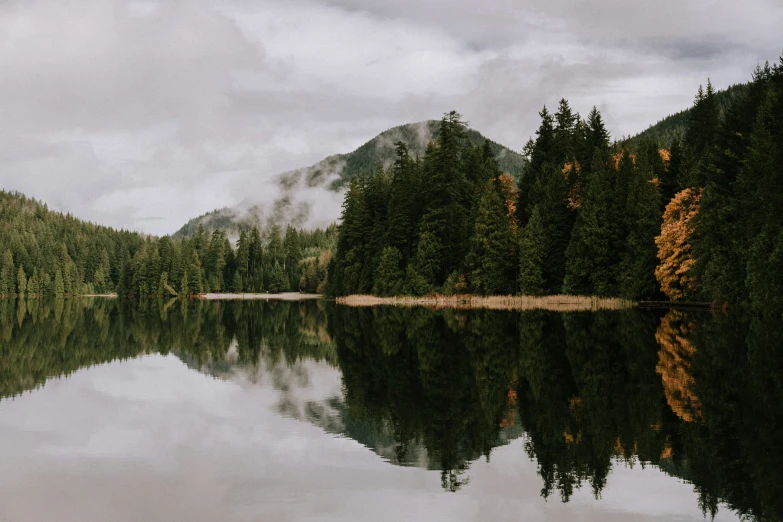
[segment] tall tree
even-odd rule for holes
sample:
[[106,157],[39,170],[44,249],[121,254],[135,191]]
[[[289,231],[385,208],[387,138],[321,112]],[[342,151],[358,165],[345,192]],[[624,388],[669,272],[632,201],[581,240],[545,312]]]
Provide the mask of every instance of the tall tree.
[[501,196],[498,179],[493,179],[486,182],[478,207],[478,212],[467,258],[469,285],[478,293],[488,295],[514,293],[514,243],[505,203]]
[[518,281],[520,293],[524,295],[541,295],[545,293],[544,263],[547,246],[547,239],[538,206],[535,206],[528,224],[520,231],[519,243],[520,261]]

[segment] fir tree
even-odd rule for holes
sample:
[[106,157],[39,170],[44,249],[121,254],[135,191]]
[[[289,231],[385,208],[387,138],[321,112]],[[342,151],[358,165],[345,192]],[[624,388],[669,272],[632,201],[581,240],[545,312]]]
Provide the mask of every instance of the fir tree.
[[231,290],[236,293],[242,293],[243,289],[242,280],[239,271],[237,271],[234,273]]
[[2,269],[0,271],[0,294],[5,295],[15,294],[16,286],[14,279],[15,273],[15,269],[13,260],[13,256],[10,250],[7,250],[3,255]]
[[[249,239],[246,233],[241,231],[237,246],[237,250],[235,258],[236,268],[236,272],[239,276],[242,283],[242,288],[246,287],[248,280],[250,252],[249,245]],[[234,291],[238,291],[240,290],[234,287]]]
[[630,299],[651,299],[656,291],[655,268],[657,264],[657,248],[654,239],[660,229],[661,223],[660,206],[660,194],[653,165],[660,160],[656,147],[651,148],[639,156],[636,167],[632,169],[624,215],[628,230],[625,248],[619,268],[620,295]]
[[614,169],[607,152],[596,151],[591,168],[592,172],[585,199],[580,208],[566,255],[566,272],[564,282],[564,292],[569,294],[590,295],[612,295],[614,289],[611,259],[616,255],[613,244],[614,234],[611,225],[608,221],[614,195]]
[[373,293],[377,295],[386,296],[397,295],[401,293],[403,282],[404,274],[401,267],[403,260],[402,255],[396,247],[391,246],[384,248],[375,276],[375,284],[373,288]]
[[27,286],[27,279],[22,265],[20,264],[17,274],[17,292],[20,297],[25,295]]
[[520,231],[519,246],[520,257],[519,266],[519,274],[518,278],[519,290],[522,295],[543,295],[545,290],[544,269],[544,261],[546,250],[547,240],[538,206],[535,206],[527,225]]
[[63,297],[65,293],[65,286],[61,270],[57,269],[55,276],[54,285],[54,289],[53,293],[55,297]]
[[478,213],[467,259],[469,270],[468,278],[471,287],[478,293],[486,295],[514,293],[514,270],[513,241],[505,203],[500,196],[497,178],[486,182],[478,207]]

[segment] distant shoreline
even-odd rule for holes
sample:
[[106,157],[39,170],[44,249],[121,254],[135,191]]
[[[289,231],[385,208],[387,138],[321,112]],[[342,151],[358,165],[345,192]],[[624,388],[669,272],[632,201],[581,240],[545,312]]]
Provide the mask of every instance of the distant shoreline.
[[319,299],[323,297],[321,294],[308,294],[293,292],[288,292],[284,293],[273,294],[267,293],[208,293],[200,294],[195,298],[203,300],[272,300],[297,301]]
[[453,296],[433,295],[418,297],[403,296],[393,297],[379,297],[368,295],[352,295],[335,299],[338,304],[355,307],[388,305],[397,306],[422,306],[434,308],[514,310],[585,311],[608,310],[618,310],[636,307],[636,302],[617,298],[607,298],[588,296],[572,296],[566,295],[544,296],[488,296],[462,295]]

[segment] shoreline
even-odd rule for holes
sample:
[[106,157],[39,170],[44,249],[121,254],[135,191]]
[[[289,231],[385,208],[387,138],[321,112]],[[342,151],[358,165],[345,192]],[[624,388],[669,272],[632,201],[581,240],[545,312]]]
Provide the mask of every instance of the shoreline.
[[337,298],[336,302],[341,305],[357,307],[390,305],[391,306],[421,306],[433,308],[510,310],[522,311],[527,310],[574,311],[618,310],[633,308],[637,306],[637,302],[616,298],[607,298],[588,296],[572,296],[566,295],[544,296],[490,296],[458,295],[454,296],[434,295],[419,297],[402,296],[392,297],[378,297],[370,295],[350,295]]
[[295,301],[321,299],[324,297],[320,294],[306,294],[295,292],[285,292],[276,294],[262,293],[206,293],[195,296],[196,299],[207,300],[272,300]]

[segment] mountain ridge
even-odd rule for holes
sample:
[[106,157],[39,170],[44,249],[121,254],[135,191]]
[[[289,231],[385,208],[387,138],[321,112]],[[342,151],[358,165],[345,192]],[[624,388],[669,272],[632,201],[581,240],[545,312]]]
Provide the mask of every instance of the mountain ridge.
[[[191,237],[202,226],[209,232],[218,229],[226,231],[231,237],[257,226],[262,229],[275,225],[282,226],[290,224],[299,228],[307,225],[324,227],[338,219],[342,200],[341,190],[358,174],[373,170],[379,163],[386,169],[394,160],[395,143],[401,141],[406,143],[412,156],[422,156],[428,144],[439,135],[439,120],[426,120],[397,126],[380,133],[351,152],[333,154],[310,166],[284,172],[276,175],[275,179],[279,195],[270,203],[260,203],[247,199],[233,206],[216,209],[191,219],[171,236],[176,239]],[[467,142],[474,146],[488,141],[502,171],[519,179],[527,160],[521,154],[484,136],[477,130],[468,128],[466,134]]]

